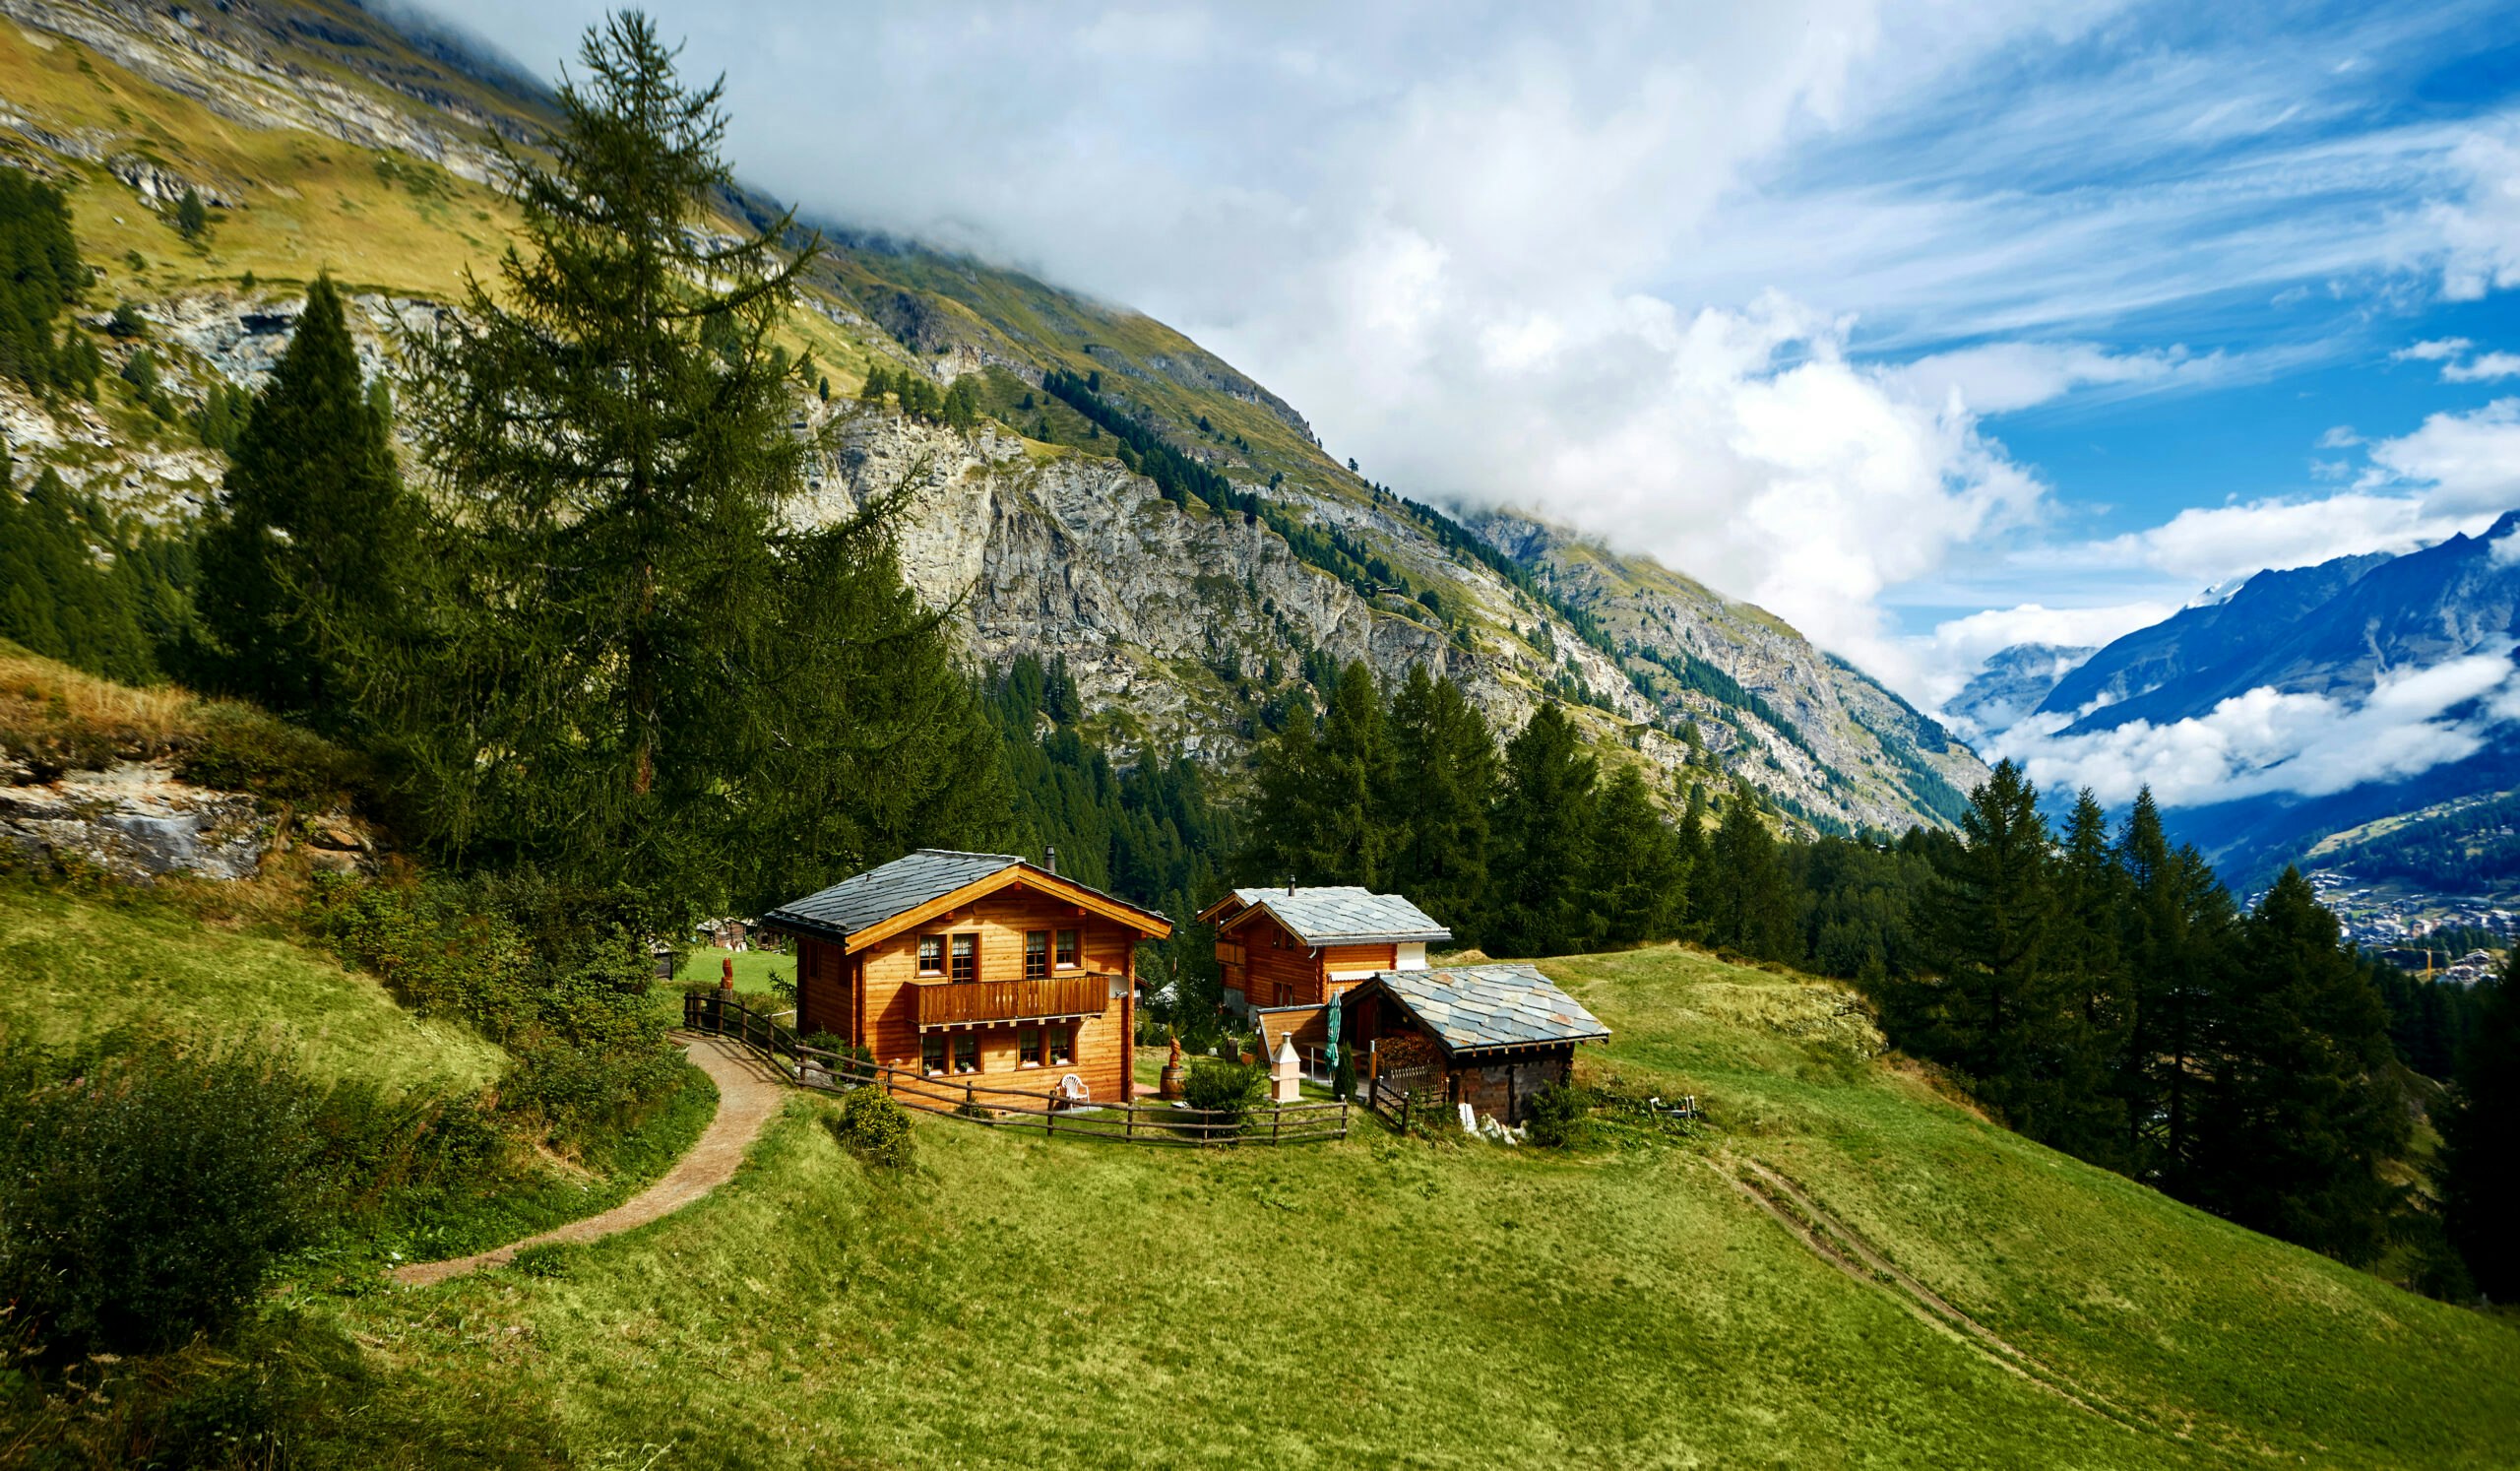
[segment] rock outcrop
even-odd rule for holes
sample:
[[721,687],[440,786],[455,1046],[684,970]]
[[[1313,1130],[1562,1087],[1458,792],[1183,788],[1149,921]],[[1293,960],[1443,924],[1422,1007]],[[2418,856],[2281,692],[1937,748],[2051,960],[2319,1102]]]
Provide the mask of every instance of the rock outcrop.
[[275,825],[252,795],[201,789],[178,781],[163,763],[121,763],[108,770],[70,772],[49,783],[0,786],[0,840],[30,859],[57,865],[97,868],[123,880],[143,881],[180,872],[225,881],[253,876],[272,843]]

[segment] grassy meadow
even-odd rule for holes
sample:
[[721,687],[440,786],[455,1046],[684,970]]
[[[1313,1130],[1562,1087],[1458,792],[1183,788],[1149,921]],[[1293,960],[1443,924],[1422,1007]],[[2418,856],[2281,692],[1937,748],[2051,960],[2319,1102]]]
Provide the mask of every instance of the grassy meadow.
[[492,1082],[507,1065],[507,1053],[458,1021],[421,1018],[401,1006],[376,979],[294,943],[248,927],[212,927],[176,904],[110,892],[85,896],[18,881],[0,881],[0,1026],[16,1037],[62,1047],[119,1027],[174,1037],[254,1036],[289,1048],[318,1078],[359,1075],[391,1089],[434,1082],[471,1090]]
[[[2229,1226],[1999,1131],[1870,1054],[1871,1033],[1838,989],[1666,948],[1546,966],[1619,1033],[1586,1067],[1622,1090],[1698,1093],[1712,1117],[1691,1136],[1620,1124],[1583,1155],[1395,1137],[1369,1122],[1340,1146],[1213,1153],[1131,1151],[919,1119],[920,1165],[903,1177],[869,1171],[832,1141],[821,1099],[795,1100],[730,1187],[641,1232],[567,1252],[548,1277],[511,1272],[343,1304],[342,1326],[437,1401],[529,1407],[583,1459],[685,1465],[1430,1464],[2099,1466],[2505,1464],[2520,1412],[2520,1332]],[[1733,1184],[1742,1160],[1764,1161],[1888,1256],[2044,1368],[2043,1384],[1911,1313],[1895,1292],[1832,1266]]]

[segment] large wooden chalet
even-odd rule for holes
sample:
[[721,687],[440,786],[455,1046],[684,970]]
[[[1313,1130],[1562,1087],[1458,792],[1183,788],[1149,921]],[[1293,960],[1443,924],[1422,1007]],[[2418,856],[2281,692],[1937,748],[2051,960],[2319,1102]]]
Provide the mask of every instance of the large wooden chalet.
[[1424,970],[1427,945],[1449,942],[1452,932],[1404,897],[1352,886],[1286,887],[1237,888],[1201,913],[1199,919],[1216,927],[1216,950],[1227,1006],[1258,1028],[1269,1055],[1290,1038],[1305,1058],[1319,1058],[1332,1039],[1326,1008],[1348,991],[1384,970]]
[[882,1064],[943,1078],[969,1078],[990,1086],[1122,1103],[1132,1097],[1136,943],[1171,933],[1167,918],[1072,880],[1017,856],[921,850],[766,913],[759,923],[795,938],[799,1033],[828,1032],[866,1050]]

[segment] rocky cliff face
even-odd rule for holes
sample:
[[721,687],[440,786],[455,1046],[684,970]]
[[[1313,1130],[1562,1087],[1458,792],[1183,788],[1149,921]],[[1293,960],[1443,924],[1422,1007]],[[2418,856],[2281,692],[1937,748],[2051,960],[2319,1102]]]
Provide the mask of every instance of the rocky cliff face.
[[818,425],[832,447],[827,473],[793,511],[807,524],[844,516],[906,481],[921,489],[900,539],[905,577],[932,608],[958,604],[970,652],[981,666],[1000,666],[1020,654],[1064,657],[1103,731],[1120,744],[1232,759],[1255,736],[1259,707],[1317,651],[1340,663],[1361,659],[1387,683],[1417,665],[1457,680],[1502,735],[1519,728],[1553,682],[1570,681],[1587,696],[1574,711],[1597,741],[1628,750],[1674,796],[1689,782],[1744,777],[1813,826],[1899,826],[1938,816],[1984,768],[1895,696],[1757,609],[1732,603],[1648,561],[1619,561],[1536,522],[1488,520],[1484,528],[1635,649],[1694,654],[1759,697],[1755,711],[1659,675],[1651,660],[1604,655],[1544,603],[1433,542],[1411,516],[1390,504],[1296,490],[1279,500],[1307,523],[1370,541],[1417,582],[1442,587],[1451,630],[1421,606],[1388,596],[1372,599],[1302,561],[1264,523],[1165,501],[1150,481],[1107,460],[1034,444],[988,427],[970,437],[849,405]]

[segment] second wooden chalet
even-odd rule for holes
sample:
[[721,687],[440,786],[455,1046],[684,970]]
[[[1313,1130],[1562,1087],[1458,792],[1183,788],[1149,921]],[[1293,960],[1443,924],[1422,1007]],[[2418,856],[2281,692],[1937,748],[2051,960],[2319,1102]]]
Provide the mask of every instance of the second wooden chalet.
[[1332,1041],[1326,1008],[1351,989],[1382,971],[1425,969],[1427,945],[1450,942],[1451,931],[1403,896],[1375,893],[1358,886],[1289,886],[1235,889],[1201,913],[1199,920],[1217,926],[1216,951],[1228,1006],[1258,1028],[1269,1055],[1288,1038],[1309,1061]]
[[934,1077],[971,1079],[988,1086],[1126,1103],[1132,1096],[1136,944],[1170,935],[1167,918],[1072,880],[1014,855],[920,850],[762,915],[761,925],[795,937],[799,1033],[828,1032],[870,1052],[877,1062]]

